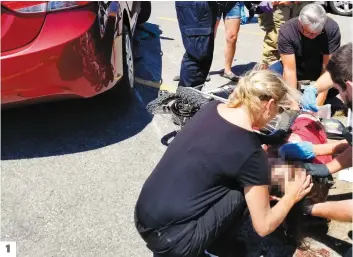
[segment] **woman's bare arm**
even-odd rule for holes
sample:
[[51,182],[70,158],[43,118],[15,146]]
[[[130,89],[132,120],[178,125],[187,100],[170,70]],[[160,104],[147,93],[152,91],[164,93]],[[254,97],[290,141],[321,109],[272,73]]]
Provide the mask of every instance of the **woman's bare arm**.
[[285,184],[286,182],[286,192],[274,207],[270,208],[269,198],[270,196],[268,186],[264,185],[258,186],[248,186],[244,188],[245,197],[251,216],[254,228],[260,236],[265,236],[273,232],[284,220],[288,213],[295,203],[304,197],[312,189],[311,177],[306,175],[305,170],[298,171],[295,174],[295,178],[291,179],[286,174]]
[[295,200],[285,195],[273,208],[270,207],[268,186],[251,186],[244,189],[245,196],[252,220],[253,226],[257,233],[261,236],[265,236],[269,234],[275,230],[284,220],[288,213],[295,203]]

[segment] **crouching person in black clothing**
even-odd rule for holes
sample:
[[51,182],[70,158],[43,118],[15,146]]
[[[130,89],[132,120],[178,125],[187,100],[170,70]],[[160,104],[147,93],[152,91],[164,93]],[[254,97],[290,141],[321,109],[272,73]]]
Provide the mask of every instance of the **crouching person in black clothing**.
[[260,236],[265,236],[272,232],[282,223],[292,206],[306,195],[312,188],[311,177],[306,175],[305,170],[300,170],[292,181],[288,181],[285,194],[272,209],[269,202],[270,167],[259,138],[251,128],[261,128],[294,100],[299,101],[298,91],[287,86],[279,76],[266,70],[250,73],[240,80],[238,86],[232,94],[228,105],[213,100],[201,109],[183,128],[171,143],[160,161],[143,186],[135,208],[135,224],[139,233],[155,256],[191,257],[206,256],[205,251],[218,256],[225,256],[234,246],[233,234],[236,230],[246,206],[249,210],[254,228]]

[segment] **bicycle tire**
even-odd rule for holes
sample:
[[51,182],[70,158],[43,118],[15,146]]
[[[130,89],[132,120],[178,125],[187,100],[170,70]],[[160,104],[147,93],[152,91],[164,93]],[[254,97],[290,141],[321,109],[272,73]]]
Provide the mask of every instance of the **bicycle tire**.
[[176,94],[172,93],[166,93],[160,96],[148,103],[146,107],[147,111],[151,114],[154,114],[159,113],[159,110],[164,113],[171,111],[169,110],[165,110],[168,109],[165,105],[176,98]]
[[189,104],[194,108],[200,108],[206,104],[212,100],[207,98],[203,96],[201,92],[199,93],[197,92],[193,89],[185,87],[178,87],[176,91],[176,95],[185,101]]

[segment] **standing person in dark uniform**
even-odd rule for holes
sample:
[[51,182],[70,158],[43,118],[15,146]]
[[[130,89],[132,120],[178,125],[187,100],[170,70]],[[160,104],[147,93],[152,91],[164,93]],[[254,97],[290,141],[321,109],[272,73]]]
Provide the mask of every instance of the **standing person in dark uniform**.
[[240,80],[237,87],[230,97],[228,105],[213,100],[201,109],[182,129],[169,146],[160,161],[143,186],[135,208],[135,224],[138,231],[155,257],[197,257],[206,256],[205,251],[222,257],[234,248],[234,234],[242,220],[242,216],[247,204],[255,231],[261,236],[265,236],[274,231],[283,221],[294,204],[303,198],[311,189],[312,185],[310,176],[306,176],[305,170],[298,169],[294,179],[287,181],[286,193],[272,209],[269,202],[270,167],[265,153],[261,146],[262,142],[252,129],[256,127],[261,128],[294,100],[299,100],[298,92],[286,85],[279,76],[266,70],[251,73]]
[[176,1],[175,5],[179,25],[185,50],[181,65],[179,86],[188,87],[194,87],[201,86],[205,82],[213,60],[214,40],[214,28],[217,16],[217,2],[195,1]]

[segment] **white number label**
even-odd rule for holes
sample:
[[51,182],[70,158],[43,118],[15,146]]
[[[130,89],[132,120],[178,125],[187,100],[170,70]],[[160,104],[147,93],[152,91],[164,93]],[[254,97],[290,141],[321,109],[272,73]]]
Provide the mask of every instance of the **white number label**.
[[0,256],[3,257],[16,257],[16,242],[12,241],[0,241]]

